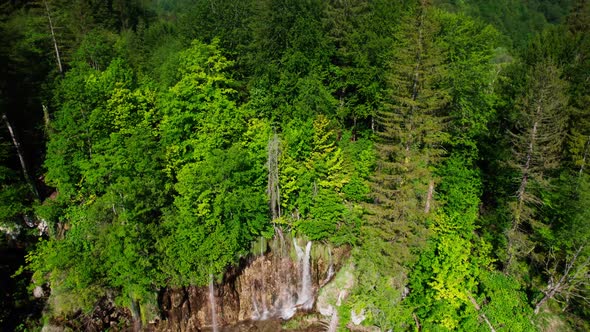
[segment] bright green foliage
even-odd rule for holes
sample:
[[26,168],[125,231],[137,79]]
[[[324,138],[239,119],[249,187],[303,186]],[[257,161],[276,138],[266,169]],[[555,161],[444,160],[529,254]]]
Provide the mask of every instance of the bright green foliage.
[[[145,309],[163,288],[205,284],[250,253],[252,241],[261,236],[271,238],[277,229],[333,246],[351,246],[356,285],[338,307],[342,325],[351,321],[351,309],[365,312],[367,328],[399,330],[532,331],[548,315],[583,330],[590,311],[582,296],[588,297],[588,162],[590,155],[588,1],[579,0],[571,16],[563,19],[571,0],[432,1],[348,0],[177,1],[97,0],[48,0],[39,2],[14,2],[0,6],[0,59],[8,65],[0,68],[0,107],[14,122],[35,176],[55,188],[56,195],[35,207],[35,215],[48,221],[51,229],[27,258],[37,284],[49,281],[52,291],[48,308],[57,316],[92,307],[101,297],[114,295],[117,304],[130,308],[135,319],[148,320]],[[16,159],[11,153],[0,155],[0,223],[9,224],[21,219],[31,200],[18,176]],[[46,154],[37,153],[35,146],[43,144],[43,123],[48,138]],[[64,72],[57,74],[55,42],[60,50]],[[504,275],[495,270],[514,257]],[[56,34],[50,34],[47,14],[51,15]],[[533,37],[541,28],[566,21]],[[529,44],[521,53],[512,50]],[[1,154],[12,148],[2,144]]]
[[163,97],[160,102],[163,106],[164,115],[160,128],[162,142],[166,149],[167,172],[173,176],[188,162],[202,160],[207,151],[229,147],[231,142],[244,128],[244,123],[238,112],[232,97],[236,91],[232,88],[232,81],[227,72],[232,63],[222,55],[216,44],[207,45],[194,40],[191,47],[179,54],[178,81]]
[[480,296],[476,298],[479,304],[486,303],[481,309],[486,315],[491,322],[493,326],[504,331],[534,331],[538,329],[531,323],[532,308],[528,305],[528,301],[521,287],[517,281],[498,272],[485,271],[480,277]]
[[334,128],[334,122],[330,122],[327,117],[320,115],[304,123],[296,120],[291,122],[286,126],[282,136],[283,138],[281,158],[279,163],[280,187],[280,197],[282,216],[278,222],[286,222],[294,228],[313,240],[330,238],[337,243],[355,242],[360,213],[358,202],[365,200],[368,193],[367,179],[370,173],[374,160],[371,143],[365,140],[350,142],[350,132],[343,135],[339,141]]
[[64,292],[81,292],[89,297],[80,296],[81,305],[90,298],[101,288],[117,289],[122,303],[129,305],[129,298],[136,300],[147,297],[159,279],[155,272],[155,263],[158,257],[150,240],[155,236],[152,226],[157,220],[158,212],[165,202],[163,177],[160,154],[153,131],[158,120],[154,112],[155,96],[151,90],[135,89],[131,72],[121,60],[114,60],[103,73],[84,66],[70,72],[62,83],[57,99],[61,106],[54,122],[54,133],[48,146],[51,156],[47,158],[47,179],[56,185],[59,193],[58,200],[67,204],[64,218],[59,222],[68,224],[70,229],[63,240],[55,238],[42,245],[37,259],[45,261],[45,266],[34,266],[40,277],[49,277],[53,284]]
[[472,161],[459,153],[454,153],[446,162],[439,172],[444,179],[438,189],[439,193],[438,198],[442,205],[442,209],[449,219],[434,228],[441,227],[440,231],[445,232],[458,232],[467,239],[471,238],[475,226],[474,223],[478,216],[482,186],[479,172],[473,166]]
[[487,268],[489,264],[487,257],[489,253],[484,242],[473,237],[475,222],[478,216],[479,199],[481,192],[481,181],[477,172],[473,170],[467,159],[459,154],[453,154],[445,163],[439,172],[444,175],[440,186],[438,199],[441,205],[440,213],[434,217],[432,226],[433,234],[430,245],[423,253],[418,264],[412,273],[410,302],[417,307],[417,313],[424,327],[429,329],[442,328],[449,330],[466,328],[464,320],[478,316],[470,300],[470,296],[477,293],[478,280],[481,268]]
[[[269,232],[264,190],[264,146],[260,143],[268,136],[268,126],[263,122],[243,116],[230,98],[233,94],[232,81],[224,74],[230,64],[215,46],[195,42],[191,47],[179,54],[178,82],[165,93],[137,87],[132,73],[122,60],[113,60],[105,71],[101,72],[82,64],[66,76],[57,99],[62,108],[54,122],[55,132],[48,149],[54,154],[47,161],[48,179],[57,185],[60,201],[69,201],[66,218],[70,228],[63,240],[53,239],[42,247],[62,246],[63,255],[52,256],[51,250],[40,249],[34,269],[68,293],[83,288],[92,292],[99,292],[103,289],[115,289],[120,295],[120,303],[129,306],[151,298],[151,293],[166,282],[175,285],[201,284],[207,282],[210,273],[218,274],[246,252],[253,237]],[[86,304],[83,295],[70,309]],[[243,134],[245,138],[240,144],[231,144]],[[45,267],[37,262],[46,258]]]
[[343,220],[344,206],[340,192],[347,180],[342,173],[342,151],[336,144],[335,132],[330,128],[331,124],[325,116],[320,115],[315,118],[311,128],[297,132],[293,126],[286,127],[294,132],[285,132],[285,152],[280,164],[281,183],[283,183],[282,204],[285,217],[291,221],[295,227],[300,229],[305,235],[314,240],[328,237],[336,232],[339,223]]
[[[477,262],[473,258],[473,248],[471,242],[466,240],[456,233],[438,235],[431,248],[426,249],[426,253],[422,255],[419,265],[413,273],[413,277],[417,280],[424,278],[420,283],[412,282],[412,300],[418,300],[416,314],[421,318],[421,324],[428,329],[444,328],[448,330],[454,330],[460,328],[464,318],[474,315],[474,309],[470,304],[468,296],[475,287],[478,274]],[[443,223],[446,221],[444,215],[439,222]]]
[[[247,110],[239,109],[234,102],[234,83],[228,74],[231,63],[221,53],[215,41],[210,46],[196,41],[189,48],[179,54],[178,80],[161,99],[165,115],[158,130],[161,141],[166,150],[166,170],[173,180],[176,193],[173,206],[164,217],[165,237],[159,241],[158,247],[166,257],[163,265],[170,282],[175,285],[203,284],[207,282],[210,274],[219,274],[240,256],[245,254],[253,237],[268,232],[264,176],[264,142],[268,134],[267,124],[253,119],[248,123]],[[259,129],[263,129],[261,133],[252,132]]]
[[207,284],[210,273],[217,274],[223,272],[226,267],[235,262],[238,255],[244,255],[254,237],[264,231],[267,219],[264,191],[250,185],[256,180],[257,172],[246,151],[234,145],[226,151],[214,150],[201,161],[185,165],[178,174],[178,182],[175,187],[178,193],[173,210],[166,217],[165,227],[171,234],[160,242],[160,246],[167,256],[166,260],[162,262],[174,285]]
[[343,186],[342,191],[345,195],[346,199],[358,202],[365,202],[369,200],[370,190],[369,185],[367,180],[372,173],[375,162],[375,155],[372,141],[366,138],[361,138],[353,142],[353,132],[344,132],[340,141],[340,145],[343,151],[344,159],[344,164],[343,168],[350,172],[349,181]]
[[[48,170],[46,177],[48,182],[56,187],[65,200],[75,196],[79,199],[82,193],[94,190],[101,191],[105,188],[88,188],[82,180],[85,170],[89,170],[88,163],[92,157],[92,149],[94,144],[109,139],[108,117],[105,113],[106,102],[110,97],[115,88],[130,88],[132,72],[120,61],[114,61],[104,73],[94,71],[84,64],[70,71],[60,86],[56,98],[61,108],[52,125],[57,134],[50,141],[48,147],[48,157],[45,163]],[[91,178],[97,176],[92,172]]]

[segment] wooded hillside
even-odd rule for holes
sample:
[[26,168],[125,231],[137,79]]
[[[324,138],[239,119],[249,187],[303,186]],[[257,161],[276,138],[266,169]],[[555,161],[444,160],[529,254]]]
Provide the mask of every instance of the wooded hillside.
[[[352,308],[367,313],[363,325],[385,330],[458,330],[475,331],[590,330],[590,79],[590,2],[585,0],[536,1],[336,0],[109,0],[4,1],[0,7],[0,111],[2,118],[0,153],[0,228],[7,234],[0,243],[3,249],[26,248],[26,263],[13,278],[12,295],[1,298],[0,323],[10,330],[39,330],[45,321],[91,310],[102,297],[113,298],[117,306],[147,313],[162,289],[210,283],[251,253],[253,242],[274,237],[276,231],[351,250],[355,287],[340,308],[340,330],[346,330]],[[45,287],[43,310],[27,316],[34,287]],[[14,275],[16,265],[7,263],[2,275]],[[47,228],[40,236],[38,224]]]

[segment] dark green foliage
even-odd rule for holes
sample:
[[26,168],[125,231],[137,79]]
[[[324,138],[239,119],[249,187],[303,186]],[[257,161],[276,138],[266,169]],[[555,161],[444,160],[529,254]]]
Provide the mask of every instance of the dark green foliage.
[[519,174],[515,201],[508,204],[513,216],[512,226],[508,234],[508,250],[505,270],[510,269],[514,259],[519,256],[521,251],[528,251],[535,245],[524,233],[521,227],[526,223],[532,228],[543,228],[543,223],[539,224],[535,210],[535,205],[540,203],[537,192],[548,189],[547,178],[551,176],[553,171],[559,167],[560,157],[567,118],[567,98],[565,94],[566,84],[559,78],[560,73],[550,61],[543,61],[530,68],[529,81],[523,96],[516,105],[521,113],[517,121],[518,133],[513,134],[513,159],[512,164]]
[[[24,215],[47,221],[50,229],[28,256],[28,268],[37,284],[50,283],[49,315],[57,316],[92,308],[98,299],[107,295],[147,320],[145,306],[156,305],[156,292],[162,288],[205,284],[251,253],[251,243],[261,236],[271,238],[277,229],[314,241],[352,248],[355,284],[338,309],[344,324],[363,308],[369,328],[400,330],[532,331],[551,320],[583,328],[589,313],[588,298],[588,161],[590,157],[589,6],[587,1],[477,1],[301,0],[230,1],[46,0],[7,3],[0,8],[1,111],[13,122],[32,173],[23,178],[8,132],[0,131],[0,225],[21,225]],[[26,178],[37,179],[43,201],[35,203]],[[58,53],[64,68],[56,66]]]
[[476,0],[467,2],[455,0],[437,0],[442,6],[456,11],[460,11],[479,18],[485,22],[491,24],[504,33],[505,43],[517,47],[521,47],[525,46],[529,38],[549,24],[556,24],[564,21],[574,0],[561,0],[557,1],[547,0],[520,1],[518,0],[502,0],[496,1]]
[[[427,218],[433,203],[434,178],[432,172],[443,154],[442,147],[449,137],[444,130],[445,122],[443,111],[448,101],[448,91],[441,86],[445,69],[441,55],[442,48],[435,43],[434,37],[438,32],[438,26],[429,7],[423,3],[407,15],[399,32],[400,44],[391,65],[388,92],[391,94],[377,118],[377,155],[376,170],[371,182],[373,204],[368,207],[368,218],[362,230],[363,242],[362,255],[368,260],[359,265],[360,272],[368,279],[361,289],[374,288],[376,292],[368,298],[378,313],[375,322],[384,319],[386,323],[381,328],[406,325],[404,321],[394,317],[401,314],[399,303],[408,276],[407,267],[415,261],[416,253],[423,245],[425,239],[428,235]],[[377,251],[383,258],[374,255]],[[376,263],[380,268],[374,269]]]
[[220,39],[223,47],[232,54],[243,50],[249,43],[252,37],[251,20],[257,1],[246,0],[244,1],[220,0],[207,1],[205,0],[197,1],[176,1],[179,3],[178,18],[178,25],[181,35],[189,40],[196,39],[209,43],[216,38]]
[[251,82],[254,107],[271,120],[285,123],[292,119],[305,119],[314,114],[334,115],[336,101],[326,83],[331,71],[330,59],[333,49],[323,32],[321,23],[325,5],[323,1],[311,0],[302,1],[292,0],[270,0],[260,2],[253,20],[253,40],[251,44],[251,55],[247,55],[249,71],[254,74]]

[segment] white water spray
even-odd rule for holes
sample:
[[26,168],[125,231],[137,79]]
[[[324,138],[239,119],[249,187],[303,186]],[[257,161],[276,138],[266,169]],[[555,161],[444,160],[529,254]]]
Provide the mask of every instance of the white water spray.
[[299,246],[296,240],[297,239],[293,239],[293,243],[296,253],[298,261],[299,262],[303,259],[303,255],[304,255],[303,249]]
[[328,251],[329,257],[329,265],[326,278],[325,279],[322,283],[321,282],[320,288],[327,284],[327,283],[331,281],[331,280],[334,275],[333,259],[332,258],[331,250]]
[[253,311],[252,316],[252,320],[257,320],[261,319],[261,315],[259,310],[258,307],[257,302],[254,296],[254,292],[252,298]]
[[303,309],[307,310],[311,309],[313,305],[313,301],[311,273],[311,264],[310,259],[312,243],[313,242],[309,241],[306,246],[305,250],[305,254],[302,261],[301,276],[301,289],[299,293],[299,298],[297,304],[301,305]]
[[336,332],[338,328],[339,320],[338,314],[336,308],[332,308],[332,314],[330,322],[328,327],[327,332]]
[[218,332],[217,316],[216,311],[216,304],[214,292],[213,277],[213,275],[210,275],[209,292],[209,299],[211,310],[211,314],[212,326],[213,332]]
[[[311,256],[312,242],[307,242],[306,247],[301,247],[296,239],[285,237],[278,226],[275,230],[275,236],[271,243],[271,252],[267,257],[261,242],[260,249],[260,256],[255,261],[259,264],[265,265],[269,257],[272,261],[272,270],[267,272],[272,275],[257,276],[252,286],[252,320],[264,320],[272,318],[279,318],[287,320],[293,317],[298,310],[310,310],[314,305],[313,286],[311,271]],[[290,254],[294,248],[296,259],[294,262]],[[267,294],[267,290],[273,290],[272,294]]]

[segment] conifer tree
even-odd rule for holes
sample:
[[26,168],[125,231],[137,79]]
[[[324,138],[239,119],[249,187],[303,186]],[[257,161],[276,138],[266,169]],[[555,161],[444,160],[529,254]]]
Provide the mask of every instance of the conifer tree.
[[430,15],[428,1],[421,1],[403,24],[399,35],[400,41],[391,69],[393,73],[389,79],[389,102],[377,115],[377,167],[372,181],[373,203],[368,207],[369,213],[363,232],[364,237],[377,239],[366,240],[364,249],[374,253],[382,253],[380,259],[374,256],[364,263],[370,266],[378,266],[375,277],[387,275],[385,283],[376,287],[394,288],[399,292],[397,296],[390,296],[383,305],[392,306],[398,301],[405,283],[406,272],[404,267],[415,259],[415,251],[423,244],[427,234],[426,216],[434,206],[432,200],[435,184],[434,169],[443,156],[442,146],[446,141],[444,108],[448,101],[448,93],[440,84],[445,72],[440,46],[434,42],[438,27]]
[[538,193],[540,189],[547,188],[548,184],[548,173],[560,167],[560,161],[567,120],[566,106],[568,102],[566,94],[566,84],[560,77],[560,70],[548,60],[544,60],[535,65],[529,72],[529,81],[525,93],[516,105],[520,111],[520,117],[518,125],[519,132],[513,134],[513,156],[512,165],[518,172],[518,188],[515,199],[511,204],[512,224],[507,234],[508,242],[508,248],[506,263],[504,267],[505,272],[510,271],[514,260],[535,246],[523,231],[524,225],[535,228],[535,206],[541,203]]
[[413,21],[406,22],[401,34],[403,39],[392,69],[394,73],[389,79],[391,98],[386,108],[379,112],[377,119],[378,126],[376,147],[378,152],[378,163],[372,186],[375,202],[371,208],[373,224],[381,224],[387,233],[398,233],[397,227],[408,230],[407,227],[416,228],[404,237],[418,237],[424,227],[424,214],[430,211],[434,181],[432,171],[443,155],[442,145],[448,137],[444,130],[444,121],[443,110],[449,94],[438,85],[444,74],[444,70],[440,50],[433,40],[437,25],[428,18],[426,2],[422,2],[416,12]]

